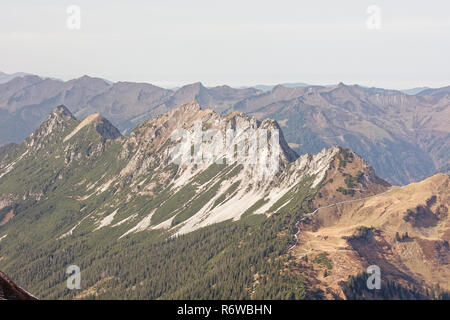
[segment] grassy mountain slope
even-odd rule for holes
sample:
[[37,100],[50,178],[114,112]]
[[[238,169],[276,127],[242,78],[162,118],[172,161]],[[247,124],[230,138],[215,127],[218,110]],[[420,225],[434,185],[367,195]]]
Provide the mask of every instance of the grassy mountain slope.
[[[450,180],[449,175],[439,174],[418,183],[414,183],[403,187],[393,187],[388,191],[363,200],[343,203],[319,210],[308,224],[301,225],[298,244],[293,253],[300,262],[306,259],[318,267],[320,259],[326,260],[330,268],[320,267],[312,276],[321,282],[317,287],[328,288],[328,297],[338,296],[354,298],[361,294],[377,299],[377,295],[366,289],[359,292],[353,285],[360,280],[353,281],[350,287],[357,291],[352,293],[342,288],[342,282],[348,277],[358,277],[370,265],[377,265],[381,268],[382,286],[387,288],[394,283],[403,287],[412,289],[416,298],[424,298],[433,292],[437,298],[437,287],[442,292],[450,290],[449,273],[450,252],[448,243],[450,239],[449,206],[449,196],[448,192]],[[383,291],[378,298],[395,298],[395,294],[388,297],[388,291]],[[391,291],[396,289],[392,286]]]

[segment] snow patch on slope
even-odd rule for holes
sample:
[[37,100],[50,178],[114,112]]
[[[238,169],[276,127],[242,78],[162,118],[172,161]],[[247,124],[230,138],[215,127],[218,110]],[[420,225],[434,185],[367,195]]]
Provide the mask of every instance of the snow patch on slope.
[[131,233],[136,232],[142,231],[148,229],[151,223],[151,219],[156,209],[155,209],[149,214],[134,227],[129,230],[121,236],[118,238],[120,239]]
[[109,215],[104,218],[101,220],[99,225],[94,231],[98,230],[104,227],[109,226],[112,222],[119,209],[117,209]]
[[130,220],[134,219],[137,215],[138,214],[134,214],[120,221],[112,226],[112,227],[116,227],[121,225],[129,221]]
[[74,235],[73,234],[73,232],[84,220],[92,215],[92,213],[90,213],[90,214],[83,218],[72,228],[70,230],[59,237],[56,239],[58,240],[62,239],[66,237]]
[[13,169],[17,162],[18,162],[23,159],[25,155],[27,155],[29,151],[28,150],[22,154],[19,158],[5,167],[5,171],[1,174],[0,173],[0,178],[1,178],[7,174]]

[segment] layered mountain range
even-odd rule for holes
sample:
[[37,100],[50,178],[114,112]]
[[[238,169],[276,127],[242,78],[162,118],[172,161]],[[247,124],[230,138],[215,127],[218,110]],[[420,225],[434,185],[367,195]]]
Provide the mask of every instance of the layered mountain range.
[[233,111],[240,111],[262,120],[269,118],[277,120],[284,132],[286,140],[297,154],[317,153],[323,149],[336,145],[353,150],[370,162],[381,177],[394,184],[404,184],[422,179],[437,172],[449,172],[450,142],[449,87],[437,89],[424,89],[413,95],[397,91],[340,84],[336,86],[299,86],[287,87],[279,85],[264,91],[253,88],[236,89],[226,86],[207,88],[200,83],[190,84],[173,91],[148,84],[124,82],[111,83],[101,79],[86,76],[66,82],[24,74],[0,85],[0,145],[20,141],[30,134],[45,118],[55,105],[63,104],[69,107],[77,117],[82,118],[94,113],[102,114],[125,135],[139,124],[154,116],[164,113],[182,104],[196,100],[201,107],[211,109],[220,114],[227,114]]
[[8,74],[0,71],[0,84],[8,82],[15,78],[22,77],[30,75],[25,73],[19,72],[11,74]]
[[[79,120],[64,106],[55,107],[41,125],[20,144],[10,144],[0,148],[0,268],[40,298],[66,298],[209,299],[252,298],[256,299],[359,298],[368,294],[354,288],[359,282],[358,276],[368,264],[376,263],[389,275],[383,280],[390,292],[382,291],[383,298],[397,298],[401,295],[417,298],[440,297],[448,289],[448,253],[448,175],[440,174],[422,183],[428,187],[394,187],[375,175],[374,169],[355,152],[334,145],[317,153],[298,156],[285,140],[282,125],[271,119],[260,120],[237,111],[223,115],[191,101],[141,123],[125,136],[98,112]],[[226,140],[227,148],[208,148],[209,136],[202,136],[202,148],[194,144],[180,149],[181,138],[172,134],[178,130],[194,138],[199,128],[205,133],[212,132]],[[65,285],[65,271],[69,265],[78,265],[82,271],[82,290],[69,290]],[[247,143],[255,137],[270,162],[251,160],[252,149]],[[380,253],[375,255],[364,249],[363,241],[367,241]],[[432,275],[427,263],[419,262],[425,257],[440,272]],[[349,262],[347,271],[341,274],[342,261]],[[277,144],[266,143],[275,137]]]

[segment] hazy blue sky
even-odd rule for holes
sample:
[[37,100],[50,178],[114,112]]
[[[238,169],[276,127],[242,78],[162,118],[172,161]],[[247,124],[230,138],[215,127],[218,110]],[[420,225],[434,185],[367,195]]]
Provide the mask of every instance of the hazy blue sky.
[[[450,0],[406,1],[395,0],[381,1],[349,0],[270,1],[230,0],[224,1],[182,0],[126,0],[121,1],[101,0],[41,1],[1,0],[0,5],[0,70],[8,73],[20,71],[64,79],[74,78],[86,74],[105,78],[114,81],[141,81],[169,87],[199,81],[206,85],[229,84],[234,86],[291,82],[304,82],[316,84],[327,84],[340,82],[402,89],[417,86],[441,86],[450,85]],[[69,15],[66,11],[69,5],[78,5],[81,10],[81,30],[69,30],[66,23]],[[381,30],[367,29],[367,7],[377,5],[381,10]]]

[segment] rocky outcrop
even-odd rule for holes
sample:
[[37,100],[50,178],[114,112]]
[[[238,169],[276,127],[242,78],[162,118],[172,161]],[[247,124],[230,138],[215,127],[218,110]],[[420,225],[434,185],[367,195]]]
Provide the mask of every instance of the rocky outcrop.
[[28,292],[14,283],[6,274],[0,271],[0,300],[37,300],[37,298],[32,295]]

